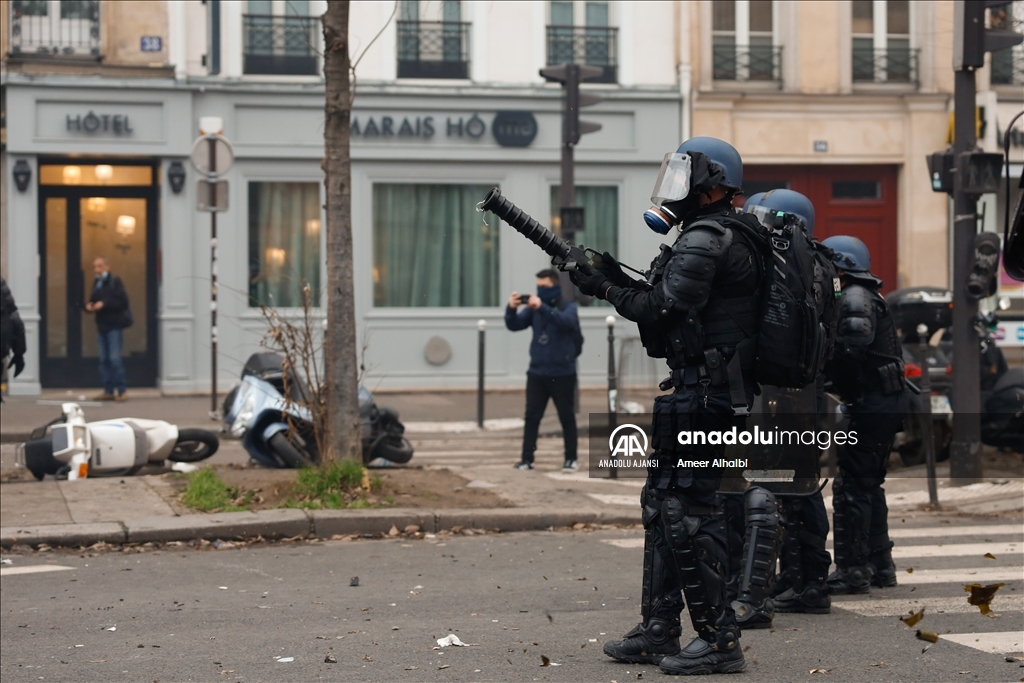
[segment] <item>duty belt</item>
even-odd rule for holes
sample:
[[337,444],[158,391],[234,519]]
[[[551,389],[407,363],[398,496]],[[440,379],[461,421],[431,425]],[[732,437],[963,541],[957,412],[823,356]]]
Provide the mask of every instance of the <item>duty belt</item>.
[[687,368],[672,369],[670,376],[661,382],[659,388],[665,392],[671,387],[678,389],[685,387],[695,387],[703,391],[705,398],[710,390],[728,391],[734,415],[744,417],[750,415],[743,378],[739,351],[735,350],[728,362],[723,363],[722,355],[718,348],[704,350],[705,362],[697,366],[698,379],[696,383],[686,382],[684,376]]

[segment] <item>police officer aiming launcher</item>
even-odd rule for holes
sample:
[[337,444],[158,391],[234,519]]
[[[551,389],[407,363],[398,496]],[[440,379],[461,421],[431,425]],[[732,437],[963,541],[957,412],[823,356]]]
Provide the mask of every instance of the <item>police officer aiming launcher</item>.
[[[753,235],[762,230],[756,218],[736,212],[731,202],[742,183],[742,160],[733,146],[712,137],[692,138],[665,157],[651,197],[655,205],[643,215],[648,227],[663,236],[677,226],[680,233],[671,245],[663,245],[644,281],[633,280],[609,253],[599,254],[564,243],[492,190],[480,207],[501,217],[553,256],[553,264],[566,270],[581,292],[609,301],[621,315],[637,323],[648,355],[666,359],[672,375],[661,386],[674,392],[655,399],[653,432],[654,460],[641,499],[645,536],[641,622],[620,640],[606,642],[604,652],[620,662],[659,663],[664,672],[674,674],[728,673],[745,669],[738,626],[725,589],[726,536],[717,494],[722,475],[718,468],[688,469],[674,467],[678,459],[714,461],[724,455],[724,445],[679,445],[674,436],[682,430],[709,431],[742,427],[756,388],[752,370],[755,360],[759,307],[764,268]],[[685,597],[696,638],[680,649],[681,615]]]

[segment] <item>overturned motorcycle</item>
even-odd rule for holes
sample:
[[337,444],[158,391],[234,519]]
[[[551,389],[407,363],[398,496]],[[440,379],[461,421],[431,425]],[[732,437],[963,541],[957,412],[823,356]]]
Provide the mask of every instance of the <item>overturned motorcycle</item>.
[[86,422],[84,412],[76,402],[63,403],[61,415],[32,432],[28,441],[19,445],[16,452],[17,465],[28,469],[40,482],[47,474],[74,480],[91,477],[132,475],[147,465],[163,466],[168,460],[173,470],[186,472],[195,470],[194,466],[187,464],[205,460],[217,451],[220,443],[216,434],[203,429],[181,429],[166,421],[131,418]]
[[[242,445],[254,461],[264,466],[279,468],[296,468],[317,464],[320,460],[310,412],[304,405],[308,391],[301,379],[286,382],[283,357],[274,353],[255,353],[247,361],[242,372],[241,383],[228,394],[223,406],[224,423],[231,434],[242,439]],[[361,386],[358,395],[362,435],[363,463],[370,468],[388,467],[407,463],[413,457],[413,446],[404,435],[404,428],[395,410],[376,405],[370,392]]]

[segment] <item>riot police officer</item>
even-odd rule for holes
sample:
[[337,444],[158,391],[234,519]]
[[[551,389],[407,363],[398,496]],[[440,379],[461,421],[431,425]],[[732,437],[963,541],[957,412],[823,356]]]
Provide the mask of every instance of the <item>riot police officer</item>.
[[851,417],[849,430],[856,433],[856,444],[852,440],[840,449],[838,461],[839,472],[833,484],[835,571],[826,579],[832,594],[867,593],[871,585],[887,587],[896,585],[896,572],[891,553],[893,545],[888,536],[887,507],[883,488],[888,458],[895,435],[901,428],[910,400],[904,377],[904,365],[895,323],[885,302],[878,291],[883,282],[870,272],[870,254],[865,244],[853,236],[832,236],[822,243],[835,252],[834,261],[841,277],[842,293],[834,359],[826,365],[826,374],[834,390],[847,407]]
[[[742,160],[734,147],[716,138],[698,137],[683,143],[674,154],[666,154],[651,200],[657,205],[645,213],[645,223],[661,235],[678,226],[681,232],[672,245],[663,244],[645,283],[628,278],[609,254],[590,272],[572,274],[581,292],[608,300],[621,315],[638,323],[643,344],[651,357],[666,357],[672,376],[661,387],[674,387],[674,393],[657,397],[654,407],[653,440],[655,454],[641,498],[645,538],[641,622],[621,639],[605,643],[604,652],[618,661],[657,663],[670,674],[727,673],[745,668],[736,620],[725,590],[725,528],[716,494],[721,478],[721,468],[676,467],[680,461],[709,461],[722,457],[724,445],[680,445],[675,437],[681,430],[706,431],[732,429],[748,413],[755,386],[751,373],[763,266],[758,253],[743,231],[744,224],[757,230],[756,218],[737,213],[731,202],[742,183]],[[697,637],[680,650],[680,618],[684,596]]]
[[[831,557],[826,548],[829,523],[822,495],[815,479],[808,483],[814,487],[810,493],[791,494],[779,491],[777,497],[782,528],[781,545],[772,547],[777,531],[769,526],[776,519],[771,513],[777,495],[761,487],[752,487],[747,491],[744,520],[747,546],[733,561],[737,597],[733,604],[741,629],[770,627],[774,612],[829,613],[831,602],[826,583]],[[763,386],[762,403],[771,401],[778,412],[789,414],[808,428],[818,430],[819,418],[827,413],[823,374],[819,376],[814,386],[796,390]],[[781,212],[796,218],[808,236],[813,237],[815,214],[813,205],[805,195],[788,189],[776,189],[751,196],[745,204],[745,211],[760,216],[764,211]],[[819,450],[811,445],[799,456],[812,459],[812,469],[818,473]],[[823,299],[833,296],[833,288],[823,281],[815,299]],[[754,552],[748,552],[754,528],[758,531]],[[773,581],[777,550],[780,567],[780,575]]]

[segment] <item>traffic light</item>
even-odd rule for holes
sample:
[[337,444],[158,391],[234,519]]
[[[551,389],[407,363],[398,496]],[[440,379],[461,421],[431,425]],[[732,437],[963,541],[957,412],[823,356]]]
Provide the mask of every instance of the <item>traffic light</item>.
[[600,77],[605,72],[600,67],[572,64],[563,64],[556,66],[548,67],[540,70],[540,75],[549,81],[562,83],[565,89],[563,112],[562,144],[571,146],[577,144],[582,135],[598,131],[603,127],[600,123],[579,120],[579,109],[599,103],[603,98],[595,94],[580,91],[580,83]]
[[[1006,0],[956,0],[954,12],[954,45],[953,64],[954,70],[975,69],[984,66],[984,53],[1009,48],[1024,42],[1024,34],[1016,33],[1003,27],[1008,24],[1002,18],[1007,14],[1005,9],[1010,3]],[[992,28],[986,28],[985,11],[992,7]]]

